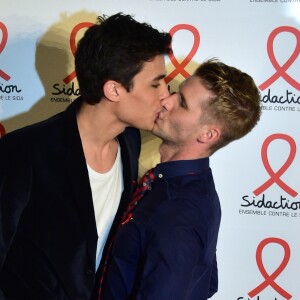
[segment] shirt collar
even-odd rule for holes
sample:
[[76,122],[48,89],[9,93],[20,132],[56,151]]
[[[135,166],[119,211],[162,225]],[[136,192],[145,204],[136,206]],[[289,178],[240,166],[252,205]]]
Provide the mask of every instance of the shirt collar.
[[167,179],[173,177],[198,173],[203,171],[204,170],[209,168],[209,158],[207,157],[208,158],[204,158],[192,160],[186,160],[170,161],[158,164],[153,170],[157,177],[163,179],[161,178]]

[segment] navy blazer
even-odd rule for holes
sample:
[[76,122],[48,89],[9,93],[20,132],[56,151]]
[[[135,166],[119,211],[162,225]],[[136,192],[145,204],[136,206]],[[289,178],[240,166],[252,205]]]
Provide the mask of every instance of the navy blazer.
[[[95,265],[97,234],[92,197],[87,168],[77,124],[76,113],[83,99],[79,98],[64,111],[44,121],[15,131],[4,136],[0,141],[0,299],[36,299],[40,300],[55,299],[90,299],[96,282]],[[123,166],[124,188],[119,208],[108,240],[110,240],[123,212],[129,201],[138,172],[138,158],[140,151],[140,135],[138,129],[128,128],[117,137],[121,148],[121,154]]]
[[216,259],[216,248],[221,216],[220,202],[216,191],[208,157],[195,160],[172,161],[158,164],[154,171],[158,176],[149,192],[137,203],[130,221],[122,225],[114,241],[111,258],[104,280],[101,300],[187,300],[205,300],[212,296],[218,289],[218,279]]

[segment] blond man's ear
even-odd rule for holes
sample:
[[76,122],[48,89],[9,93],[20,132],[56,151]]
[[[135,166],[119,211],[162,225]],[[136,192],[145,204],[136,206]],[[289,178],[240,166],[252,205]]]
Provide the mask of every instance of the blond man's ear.
[[198,136],[197,141],[201,143],[210,144],[210,145],[216,143],[219,139],[221,135],[221,129],[215,126],[204,126]]

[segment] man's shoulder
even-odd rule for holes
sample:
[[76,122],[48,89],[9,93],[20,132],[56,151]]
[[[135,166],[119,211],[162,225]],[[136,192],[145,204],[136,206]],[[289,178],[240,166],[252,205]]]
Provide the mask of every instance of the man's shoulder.
[[47,119],[39,122],[22,127],[10,132],[3,136],[0,140],[1,143],[7,143],[11,141],[16,141],[18,140],[23,142],[31,140],[35,138],[39,135],[44,136],[43,132],[46,131],[51,130],[51,129],[60,118],[59,117],[60,113]]
[[49,138],[48,134],[54,135],[59,132],[64,130],[64,128],[72,126],[72,127],[76,126],[76,112],[78,105],[81,105],[79,99],[72,103],[68,106],[66,110],[57,113],[45,119],[35,123],[27,125],[10,132],[3,136],[0,140],[1,143],[6,143],[9,141],[22,140],[23,142],[32,140],[41,139],[45,136],[45,139]]
[[32,153],[36,151],[42,151],[42,149],[49,151],[53,150],[60,144],[65,144],[67,140],[74,136],[76,131],[76,122],[71,121],[70,117],[66,117],[67,113],[65,111],[57,113],[57,114],[46,119],[33,124],[28,125],[10,132],[3,136],[0,140],[0,152],[10,156],[15,152],[20,154],[23,152]]

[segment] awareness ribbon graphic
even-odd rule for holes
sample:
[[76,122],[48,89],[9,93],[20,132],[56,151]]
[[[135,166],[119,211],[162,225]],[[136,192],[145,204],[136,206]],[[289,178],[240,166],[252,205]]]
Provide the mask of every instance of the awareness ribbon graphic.
[[[287,170],[293,161],[295,157],[296,153],[296,144],[292,137],[284,134],[273,134],[268,137],[263,143],[261,151],[261,155],[264,166],[270,177],[266,182],[252,192],[257,196],[262,193],[274,183],[276,183],[286,192],[293,197],[295,197],[299,194],[291,188],[280,179],[281,175]],[[290,152],[288,157],[286,161],[276,173],[272,169],[270,165],[268,160],[268,156],[267,152],[269,144],[276,139],[286,140],[290,146]]]
[[[274,280],[280,275],[287,265],[290,257],[290,248],[287,242],[281,239],[272,237],[264,240],[259,244],[256,253],[256,259],[259,270],[266,281],[263,282],[254,289],[248,293],[251,298],[255,296],[263,290],[268,286],[270,286],[280,294],[283,298],[287,299],[291,299],[293,295],[291,295],[276,283]],[[272,243],[278,244],[283,247],[284,251],[284,256],[282,261],[278,268],[270,275],[266,271],[263,264],[262,259],[262,252],[265,246]]]
[[[267,50],[270,60],[276,71],[272,76],[259,86],[260,90],[264,90],[277,80],[280,76],[281,77],[292,86],[298,90],[300,90],[300,83],[295,80],[290,76],[286,73],[287,69],[291,66],[300,54],[300,31],[294,27],[286,26],[282,26],[273,30],[270,35],[267,42]],[[284,64],[283,67],[279,65],[275,57],[273,49],[273,44],[276,36],[283,32],[288,32],[292,34],[296,37],[297,42],[294,51],[290,57]]]
[[[79,30],[80,30],[83,28],[88,28],[95,24],[92,23],[90,22],[84,22],[77,24],[73,29],[70,36],[70,46],[73,56],[75,56],[76,50],[76,36]],[[75,70],[71,73],[65,78],[63,80],[66,84],[70,83],[76,76],[76,72]]]
[[0,123],[0,138],[4,136],[6,133],[5,127],[4,127],[2,123]]
[[193,34],[194,38],[194,42],[191,50],[181,63],[178,62],[173,53],[169,54],[169,57],[171,61],[175,68],[165,79],[165,82],[168,83],[172,80],[179,74],[180,74],[185,78],[189,77],[191,75],[184,69],[187,65],[192,59],[196,53],[199,47],[200,43],[200,35],[198,31],[194,26],[187,24],[177,24],[179,25],[175,25],[172,29],[171,27],[170,33],[172,37],[177,31],[184,30],[190,31]]
[[[0,22],[0,29],[2,32],[2,39],[0,43],[0,53],[2,52],[6,45],[8,38],[8,32],[6,27],[4,23]],[[0,77],[7,81],[11,78],[11,77],[2,70],[0,68]]]

